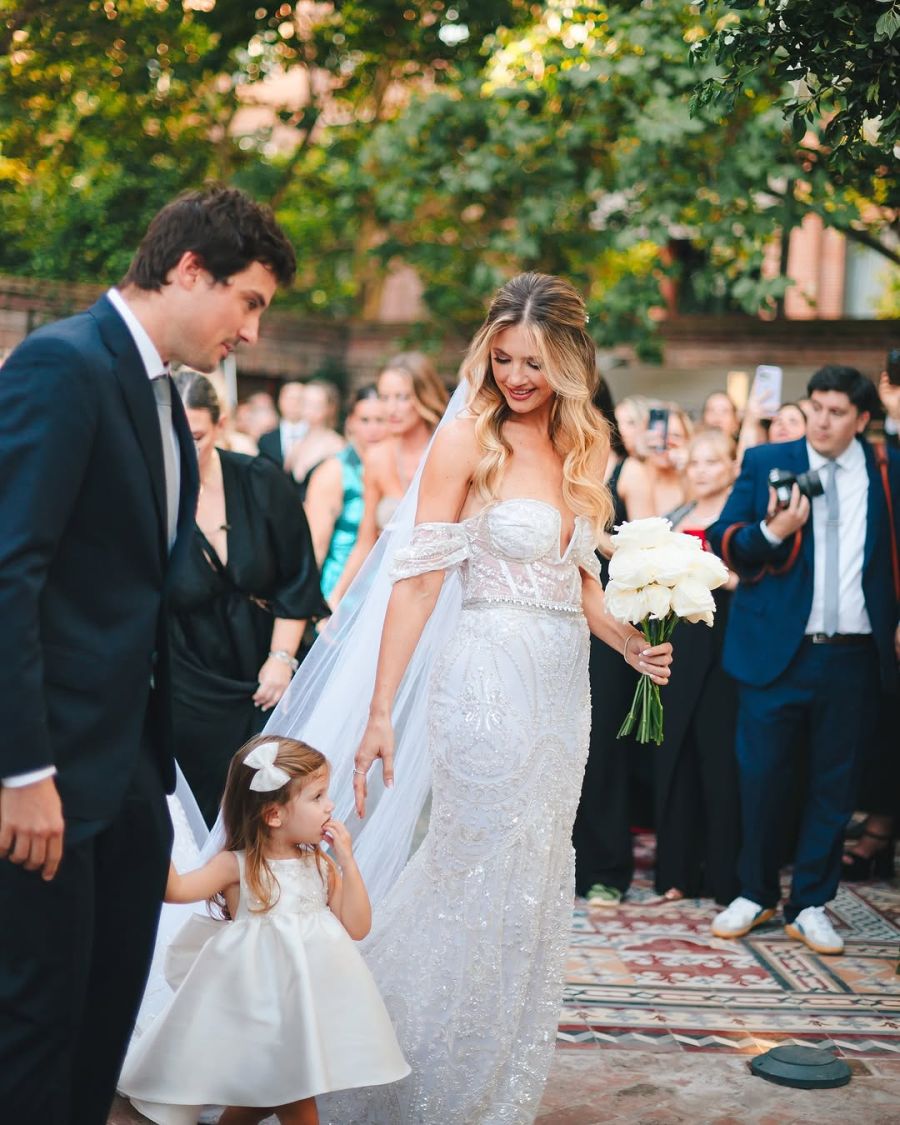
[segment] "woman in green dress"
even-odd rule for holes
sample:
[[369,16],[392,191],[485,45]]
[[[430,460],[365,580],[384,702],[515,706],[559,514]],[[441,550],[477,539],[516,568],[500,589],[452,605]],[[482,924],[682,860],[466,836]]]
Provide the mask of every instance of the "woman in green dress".
[[383,439],[387,432],[385,410],[374,384],[368,384],[356,393],[345,427],[348,443],[345,448],[316,467],[309,480],[305,503],[316,558],[321,570],[322,593],[328,602],[355,544],[363,510],[363,464],[366,450]]

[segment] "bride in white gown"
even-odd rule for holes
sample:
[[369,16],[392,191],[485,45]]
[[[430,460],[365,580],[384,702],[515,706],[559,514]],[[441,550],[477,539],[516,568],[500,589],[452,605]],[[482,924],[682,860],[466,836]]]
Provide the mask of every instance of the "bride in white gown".
[[[669,677],[671,645],[647,649],[640,633],[606,615],[594,546],[612,511],[602,472],[609,448],[605,423],[592,404],[596,367],[582,299],[569,284],[545,275],[525,273],[500,289],[465,361],[468,405],[459,413],[458,391],[421,470],[414,527],[390,527],[373,553],[362,608],[352,589],[266,728],[305,739],[329,756],[336,795],[352,781],[361,825],[357,854],[376,907],[373,931],[363,948],[413,1073],[396,1085],[327,1096],[320,1100],[321,1119],[340,1125],[508,1125],[533,1122],[553,1056],[574,890],[572,835],[589,735],[588,629],[618,649],[630,664],[662,685]],[[433,800],[428,834],[403,873],[412,831],[430,783]],[[359,614],[377,623],[374,634],[360,627]],[[379,757],[384,771],[368,772]]]
[[647,650],[639,632],[606,616],[594,546],[611,510],[602,479],[608,448],[605,425],[590,402],[595,382],[593,344],[586,333],[584,304],[568,283],[529,273],[503,286],[469,352],[465,370],[473,391],[468,409],[438,433],[424,466],[414,530],[407,546],[396,553],[368,724],[355,760],[354,779],[358,812],[365,812],[367,772],[382,757],[386,780],[392,775],[394,697],[447,573],[457,571],[462,586],[462,612],[431,672],[426,734],[432,768],[432,809],[428,835],[378,910],[365,951],[413,1073],[393,1086],[322,1100],[327,1120],[438,1125],[503,1125],[533,1121],[553,1055],[574,889],[571,831],[578,802],[589,735],[588,628],[618,648],[634,666],[666,682],[671,646]]

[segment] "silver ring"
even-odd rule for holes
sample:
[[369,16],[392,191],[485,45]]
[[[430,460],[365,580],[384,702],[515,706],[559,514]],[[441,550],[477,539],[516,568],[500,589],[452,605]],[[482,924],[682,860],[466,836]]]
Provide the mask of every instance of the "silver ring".
[[363,776],[365,777],[367,775],[367,771],[360,770],[354,767],[352,771],[353,774]]

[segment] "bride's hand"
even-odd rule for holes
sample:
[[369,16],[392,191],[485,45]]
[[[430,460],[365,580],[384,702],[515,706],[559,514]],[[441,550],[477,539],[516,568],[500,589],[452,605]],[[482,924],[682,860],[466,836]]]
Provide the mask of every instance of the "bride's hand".
[[626,662],[639,673],[648,675],[653,682],[664,687],[669,681],[673,656],[673,645],[669,642],[655,646],[649,646],[645,638],[636,633],[637,640],[633,641],[629,639],[626,652]]
[[355,758],[353,777],[353,785],[357,815],[364,818],[367,793],[367,772],[378,757],[382,759],[383,778],[386,789],[393,786],[393,770],[394,738],[392,725],[389,717],[370,716]]

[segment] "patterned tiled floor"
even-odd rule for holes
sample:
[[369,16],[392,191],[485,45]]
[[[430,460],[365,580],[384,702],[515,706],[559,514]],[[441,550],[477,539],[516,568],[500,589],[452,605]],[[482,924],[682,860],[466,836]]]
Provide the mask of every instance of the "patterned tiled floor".
[[716,940],[708,930],[717,907],[706,899],[667,903],[654,895],[648,872],[644,871],[621,906],[588,911],[583,903],[576,904],[558,1046],[571,1049],[596,1045],[655,1051],[722,1052],[755,1055],[785,1040],[826,1047],[847,1058],[900,1059],[900,977],[896,973],[900,944],[900,887],[895,883],[843,884],[829,913],[847,945],[843,957],[820,957],[784,935],[780,915],[741,940]]
[[[779,918],[739,941],[722,941],[709,935],[709,924],[717,908],[709,901],[662,902],[651,890],[652,838],[637,840],[639,877],[625,902],[617,908],[587,912],[583,902],[575,904],[566,987],[554,1062],[538,1118],[538,1125],[796,1125],[846,1125],[847,1120],[873,1125],[900,1125],[900,976],[895,976],[900,939],[900,883],[842,886],[831,914],[848,947],[843,957],[819,957],[784,936]],[[749,1059],[784,1041],[827,1047],[850,1063],[853,1081],[839,1089],[810,1091],[783,1088],[750,1076]],[[109,1125],[135,1125],[146,1120],[118,1098]]]

